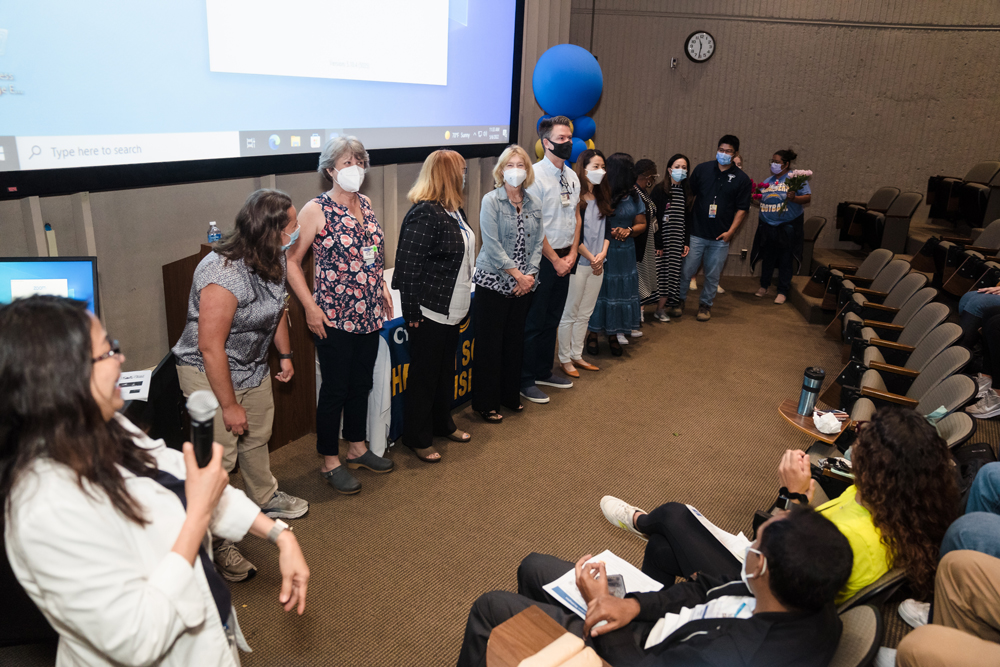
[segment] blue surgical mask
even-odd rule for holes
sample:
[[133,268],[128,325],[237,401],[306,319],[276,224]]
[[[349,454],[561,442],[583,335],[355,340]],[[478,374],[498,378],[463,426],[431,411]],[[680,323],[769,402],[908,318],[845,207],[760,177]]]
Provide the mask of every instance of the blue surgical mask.
[[295,230],[290,234],[290,241],[288,244],[281,246],[281,250],[284,252],[288,250],[291,246],[295,244],[299,237],[300,230],[300,226],[297,226]]
[[771,162],[770,167],[771,173],[775,175],[779,174],[783,169],[782,163]]
[[728,165],[732,162],[733,156],[723,152],[719,151],[717,154],[717,162],[722,166]]
[[671,177],[674,181],[679,182],[684,180],[687,176],[687,170],[683,169],[671,169],[670,171]]

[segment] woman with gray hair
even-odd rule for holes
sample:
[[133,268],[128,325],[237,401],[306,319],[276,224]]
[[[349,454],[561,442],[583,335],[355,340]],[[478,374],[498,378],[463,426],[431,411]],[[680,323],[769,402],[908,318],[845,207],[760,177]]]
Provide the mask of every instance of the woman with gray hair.
[[[300,241],[288,252],[288,282],[305,309],[307,324],[314,337],[322,378],[317,409],[317,450],[325,458],[320,473],[338,493],[353,494],[361,491],[361,484],[347,469],[363,468],[379,474],[393,470],[393,462],[372,452],[365,445],[368,394],[372,387],[380,330],[385,319],[392,316],[393,308],[389,289],[383,278],[384,258],[383,233],[368,198],[358,192],[369,167],[369,157],[363,145],[354,137],[337,137],[328,141],[320,156],[318,171],[333,187],[305,205],[299,215]],[[301,265],[310,247],[314,254],[314,290],[308,287]],[[339,438],[343,413],[343,437],[350,443],[345,467],[339,457]]]

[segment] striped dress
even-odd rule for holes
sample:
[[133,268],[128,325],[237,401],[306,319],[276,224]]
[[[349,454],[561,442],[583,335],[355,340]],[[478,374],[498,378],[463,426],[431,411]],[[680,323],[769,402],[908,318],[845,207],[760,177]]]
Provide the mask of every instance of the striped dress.
[[658,225],[657,207],[646,193],[636,185],[634,191],[641,199],[645,207],[645,212],[647,219],[647,230],[644,236],[646,242],[642,257],[638,259],[637,265],[639,296],[640,303],[644,305],[656,302],[661,296],[658,285],[657,264],[653,237]]
[[685,197],[681,184],[672,184],[670,188],[669,202],[660,216],[660,231],[664,251],[656,260],[659,296],[667,299],[666,306],[676,306],[679,302],[679,290],[683,261],[682,255],[685,242]]

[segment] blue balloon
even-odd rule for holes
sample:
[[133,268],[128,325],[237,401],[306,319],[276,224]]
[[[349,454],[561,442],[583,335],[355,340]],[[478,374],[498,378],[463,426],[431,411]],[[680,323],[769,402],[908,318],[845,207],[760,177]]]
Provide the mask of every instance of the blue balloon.
[[552,117],[552,115],[548,114],[543,114],[538,120],[536,124],[536,134],[540,134],[540,126],[541,122],[547,119]]
[[548,49],[537,61],[533,74],[533,92],[537,102],[548,113],[554,115],[563,115],[573,118],[585,115],[597,104],[603,89],[603,74],[595,57],[587,50],[575,45],[561,44]]
[[596,125],[594,120],[588,116],[583,116],[573,119],[574,130],[573,137],[581,139],[585,142],[593,137],[596,131]]
[[582,140],[574,137],[572,140],[573,147],[570,159],[569,160],[570,163],[575,163],[580,154],[587,149],[586,143]]

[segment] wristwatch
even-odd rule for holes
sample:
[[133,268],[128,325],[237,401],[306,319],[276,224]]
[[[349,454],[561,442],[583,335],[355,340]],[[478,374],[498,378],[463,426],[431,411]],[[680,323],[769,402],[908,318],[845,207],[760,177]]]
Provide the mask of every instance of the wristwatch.
[[289,353],[285,354],[278,353],[280,354],[278,355],[280,360],[292,359],[294,353],[290,351]]
[[291,531],[292,529],[289,525],[280,519],[275,519],[274,525],[268,533],[267,538],[269,541],[276,544],[279,535],[286,530]]

